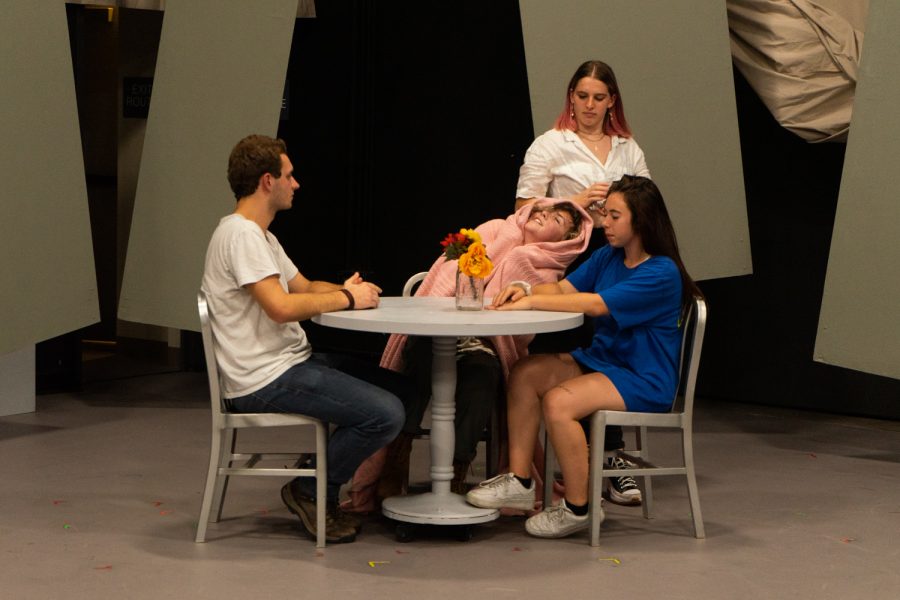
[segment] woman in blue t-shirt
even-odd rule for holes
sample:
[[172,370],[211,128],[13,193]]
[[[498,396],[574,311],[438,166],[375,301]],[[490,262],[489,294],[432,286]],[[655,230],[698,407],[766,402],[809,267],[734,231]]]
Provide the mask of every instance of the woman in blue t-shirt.
[[467,494],[467,501],[483,508],[534,508],[535,484],[529,477],[534,448],[542,415],[566,482],[565,500],[528,519],[525,530],[539,537],[563,537],[588,526],[588,444],[579,420],[598,410],[668,412],[675,396],[683,310],[700,292],[682,264],[673,227],[658,187],[648,178],[627,175],[611,186],[602,213],[602,226],[609,244],[599,249],[574,272],[560,282],[537,285],[532,292],[528,285],[515,281],[494,298],[492,309],[501,310],[548,310],[581,312],[594,319],[594,334],[590,346],[570,353],[533,355],[518,362],[509,377],[508,408],[510,472],[484,482]]

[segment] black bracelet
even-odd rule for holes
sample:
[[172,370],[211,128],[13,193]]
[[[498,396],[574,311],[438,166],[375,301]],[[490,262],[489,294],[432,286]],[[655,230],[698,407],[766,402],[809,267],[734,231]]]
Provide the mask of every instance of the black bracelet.
[[353,310],[355,306],[354,298],[351,292],[344,288],[341,288],[339,291],[343,293],[347,297],[349,304],[346,310]]

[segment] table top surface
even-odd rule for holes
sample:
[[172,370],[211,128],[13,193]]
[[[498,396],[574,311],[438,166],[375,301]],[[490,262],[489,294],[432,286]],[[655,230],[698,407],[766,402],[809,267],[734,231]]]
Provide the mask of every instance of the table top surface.
[[471,311],[455,309],[455,298],[441,297],[383,297],[377,309],[330,312],[315,316],[311,319],[320,325],[351,330],[372,332],[435,336],[483,336],[533,334],[565,330],[577,327],[583,322],[583,314],[551,311],[506,311],[484,310]]

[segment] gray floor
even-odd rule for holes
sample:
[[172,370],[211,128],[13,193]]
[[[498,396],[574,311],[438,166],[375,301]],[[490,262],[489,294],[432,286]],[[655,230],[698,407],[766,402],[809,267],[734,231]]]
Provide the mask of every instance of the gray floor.
[[[205,378],[199,373],[172,373],[91,383],[84,393],[40,396],[37,413],[0,418],[0,596],[4,598],[481,598],[785,598],[900,599],[900,423],[700,401],[697,418],[696,453],[707,540],[692,538],[687,501],[680,479],[656,478],[657,518],[646,522],[639,509],[609,506],[600,548],[590,548],[585,535],[556,541],[527,538],[520,518],[508,518],[477,528],[474,539],[465,543],[437,533],[400,545],[387,522],[370,517],[357,543],[317,550],[279,501],[280,478],[234,478],[226,501],[224,521],[211,525],[206,545],[193,542],[207,460],[209,431]],[[413,479],[426,480],[427,445],[419,443],[413,453]],[[273,449],[283,448],[298,435],[290,430],[273,441]],[[656,446],[671,449],[673,439],[665,436]]]

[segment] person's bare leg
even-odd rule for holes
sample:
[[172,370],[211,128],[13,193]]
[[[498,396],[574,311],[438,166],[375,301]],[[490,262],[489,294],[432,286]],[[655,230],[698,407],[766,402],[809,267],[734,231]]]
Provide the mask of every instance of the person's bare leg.
[[543,412],[545,423],[562,471],[566,489],[566,500],[572,504],[581,505],[588,503],[588,446],[584,431],[578,420],[598,410],[626,410],[623,399],[609,378],[601,373],[590,373],[562,382],[546,392],[543,398]]
[[530,356],[518,362],[510,375],[507,399],[510,471],[521,478],[530,478],[534,446],[538,434],[541,417],[541,399],[549,389],[561,382],[581,374],[580,366],[567,354],[545,354]]

